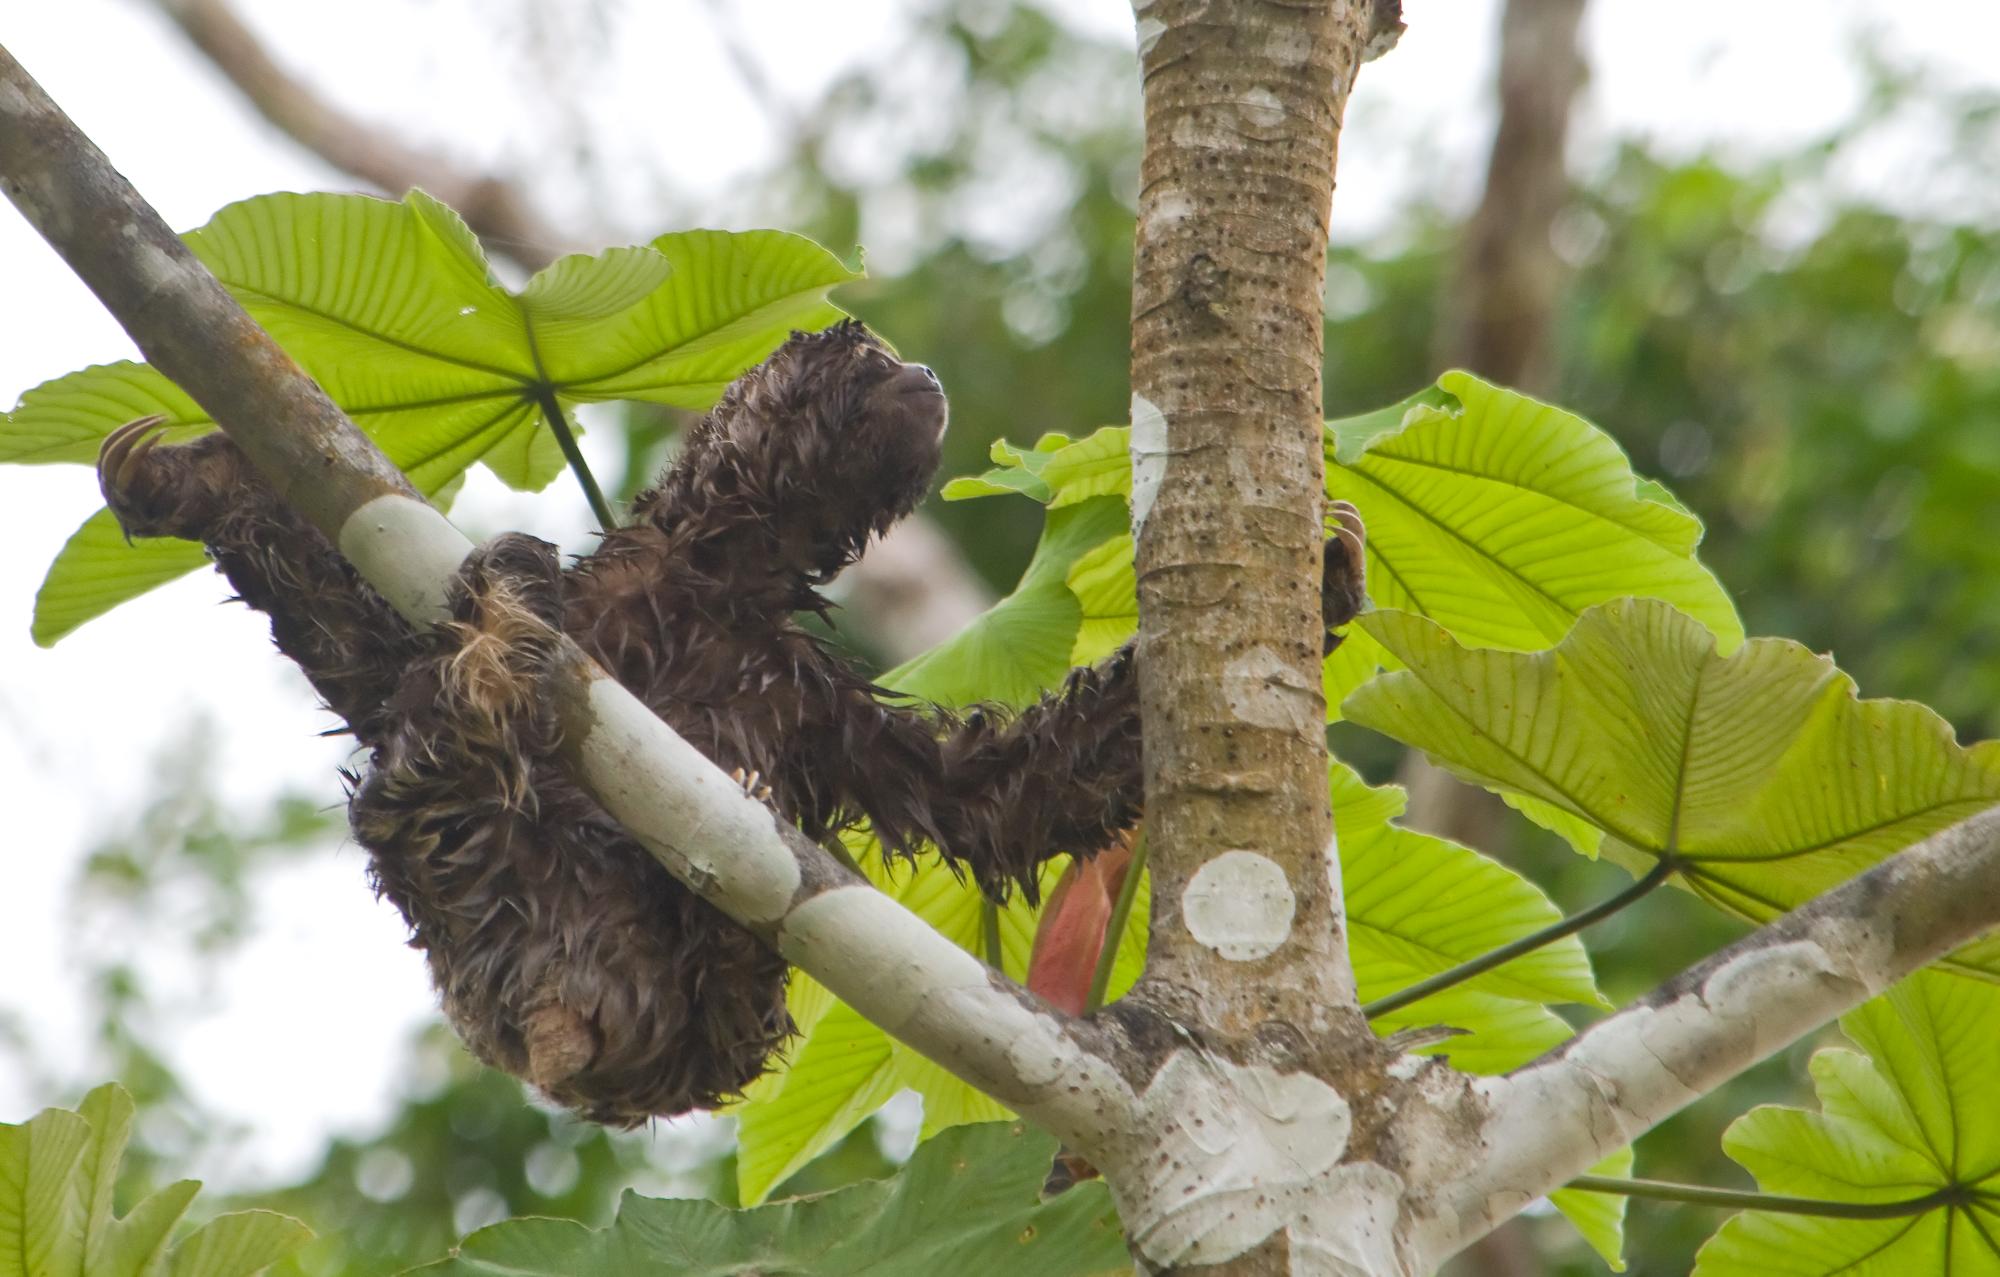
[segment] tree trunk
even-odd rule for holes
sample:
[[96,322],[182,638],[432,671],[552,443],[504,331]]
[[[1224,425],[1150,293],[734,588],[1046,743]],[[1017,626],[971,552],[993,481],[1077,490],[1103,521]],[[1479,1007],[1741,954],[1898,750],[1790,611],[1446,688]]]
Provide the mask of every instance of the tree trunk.
[[1321,404],[1322,290],[1336,146],[1342,111],[1373,27],[1366,0],[1217,6],[1197,0],[1155,0],[1136,6],[1147,124],[1135,256],[1132,383],[1134,494],[1153,931],[1144,1001],[1182,1022],[1204,1022],[1237,1039],[1269,1029],[1293,1042],[1321,1040],[1358,1020],[1345,949],[1326,790],[1319,601],[1324,495]]
[[[1570,192],[1564,158],[1573,104],[1588,75],[1577,37],[1587,0],[1508,0],[1502,14],[1497,90],[1499,113],[1482,200],[1465,227],[1438,343],[1439,365],[1466,368],[1485,378],[1541,396],[1553,391],[1552,332],[1564,271],[1551,243],[1551,229]],[[1498,797],[1457,780],[1413,750],[1407,756],[1397,778],[1409,791],[1408,825],[1477,847],[1496,847],[1506,811]]]

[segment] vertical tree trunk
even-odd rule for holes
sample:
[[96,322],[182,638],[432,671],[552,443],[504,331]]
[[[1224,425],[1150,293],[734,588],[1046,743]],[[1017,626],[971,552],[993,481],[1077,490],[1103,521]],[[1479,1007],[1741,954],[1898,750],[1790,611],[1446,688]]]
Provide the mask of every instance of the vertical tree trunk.
[[[1570,191],[1564,158],[1573,104],[1588,74],[1577,40],[1586,0],[1508,0],[1502,13],[1497,88],[1499,114],[1482,201],[1465,227],[1437,344],[1440,366],[1466,368],[1488,379],[1539,395],[1553,391],[1552,333],[1564,272],[1551,244],[1551,229]],[[1407,822],[1415,827],[1479,847],[1494,847],[1506,809],[1497,797],[1459,781],[1412,751],[1397,776],[1410,792]]]
[[1444,362],[1528,391],[1545,393],[1553,375],[1550,338],[1564,271],[1551,243],[1550,231],[1570,192],[1564,160],[1572,106],[1588,72],[1577,38],[1587,0],[1509,0],[1502,13],[1497,91],[1499,114],[1482,201],[1465,229],[1440,347]]
[[1153,893],[1153,938],[1144,1001],[1183,1023],[1207,1023],[1230,1037],[1300,1046],[1357,1023],[1327,801],[1318,591],[1324,522],[1321,401],[1322,291],[1337,135],[1348,93],[1377,24],[1368,0],[1216,5],[1205,0],[1144,0],[1136,5],[1147,130],[1136,241],[1131,388],[1142,692]]

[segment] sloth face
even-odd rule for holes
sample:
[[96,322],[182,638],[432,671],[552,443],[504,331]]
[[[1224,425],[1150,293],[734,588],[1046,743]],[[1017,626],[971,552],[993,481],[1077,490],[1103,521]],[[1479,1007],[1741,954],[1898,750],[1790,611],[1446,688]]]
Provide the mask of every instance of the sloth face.
[[939,463],[948,410],[937,376],[926,366],[903,362],[857,321],[848,320],[818,333],[795,333],[765,363],[734,386],[707,425],[720,445],[716,463],[733,473],[726,486],[753,495],[782,545],[781,561],[821,583],[859,555],[871,536],[881,533],[920,504]]

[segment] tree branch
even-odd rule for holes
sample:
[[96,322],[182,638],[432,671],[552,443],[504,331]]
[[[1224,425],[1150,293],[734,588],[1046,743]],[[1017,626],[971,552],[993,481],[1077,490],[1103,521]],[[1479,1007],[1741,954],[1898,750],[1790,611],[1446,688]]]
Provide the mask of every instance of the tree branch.
[[[586,789],[675,875],[892,1034],[1093,1156],[1129,1131],[1130,1090],[1110,1062],[1123,1053],[1116,1025],[1076,1025],[985,967],[754,800],[566,639],[557,694],[565,720],[563,760]],[[372,585],[413,622],[441,617],[446,588],[471,544],[436,511],[245,312],[4,48],[0,48],[0,187],[117,318],[150,361],[203,405],[290,503],[326,533]]]
[[348,114],[282,67],[225,0],[155,0],[156,5],[270,123],[329,164],[394,196],[418,185],[460,213],[474,233],[529,271],[538,270],[574,247],[571,240],[543,218],[527,195],[507,179],[462,168],[438,152],[411,146],[391,132]]
[[[1918,969],[2000,924],[2000,807],[1944,830],[1722,950],[1544,1057],[1504,1077],[1472,1079],[1468,1090],[1485,1115],[1469,1130],[1431,1148],[1421,1132],[1401,1140],[1412,1171],[1447,1169],[1433,1160],[1441,1155],[1455,1164],[1436,1190],[1416,1199],[1409,1224],[1424,1271],[1719,1085]],[[1422,1123],[1405,1120],[1404,1128],[1419,1132]]]

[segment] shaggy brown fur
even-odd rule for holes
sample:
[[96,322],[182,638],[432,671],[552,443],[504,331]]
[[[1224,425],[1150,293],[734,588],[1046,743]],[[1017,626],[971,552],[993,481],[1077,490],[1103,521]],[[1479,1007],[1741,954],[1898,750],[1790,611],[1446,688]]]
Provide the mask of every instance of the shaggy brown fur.
[[[281,503],[222,434],[168,448],[130,427],[109,439],[100,465],[105,495],[129,534],[202,540],[246,603],[271,615],[274,638],[372,754],[350,809],[377,888],[405,914],[453,1023],[474,1053],[597,1121],[622,1125],[718,1103],[755,1078],[789,1032],[782,960],[668,874],[567,777],[553,759],[559,736],[542,677],[559,627],[720,767],[761,771],[776,809],[815,839],[865,819],[892,853],[931,845],[993,895],[1033,890],[1037,866],[1058,853],[1092,854],[1137,819],[1142,785],[1133,656],[1128,647],[1014,718],[978,711],[961,718],[892,701],[792,620],[829,607],[816,591],[922,498],[938,458],[946,405],[930,370],[901,363],[852,322],[792,340],[736,384],[691,434],[679,459],[596,551],[564,572],[551,545],[515,534],[488,543],[460,571],[449,623],[420,634],[399,618],[318,533]],[[1326,622],[1342,625],[1360,605],[1359,524],[1348,511],[1327,555]]]

